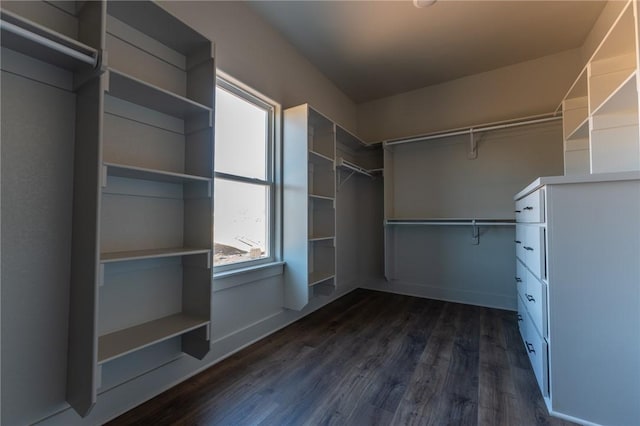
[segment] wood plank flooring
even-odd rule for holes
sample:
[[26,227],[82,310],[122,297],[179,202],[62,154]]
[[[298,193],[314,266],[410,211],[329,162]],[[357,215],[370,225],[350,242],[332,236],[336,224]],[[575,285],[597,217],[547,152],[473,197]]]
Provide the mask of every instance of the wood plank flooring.
[[515,313],[511,312],[364,290],[357,290],[240,352],[112,421],[108,425],[350,425],[570,425],[570,423],[549,417],[518,333]]

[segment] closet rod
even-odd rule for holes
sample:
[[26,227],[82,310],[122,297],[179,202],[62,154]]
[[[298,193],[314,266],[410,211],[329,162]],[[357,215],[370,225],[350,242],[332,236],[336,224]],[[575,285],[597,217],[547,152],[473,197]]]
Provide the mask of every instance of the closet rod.
[[10,32],[18,36],[73,58],[85,63],[92,65],[95,69],[97,65],[98,61],[97,57],[86,55],[62,44],[27,30],[4,20],[0,20],[0,29]]
[[426,226],[424,225],[433,226],[515,226],[515,221],[510,221],[506,220],[502,221],[487,221],[477,220],[455,221],[429,220],[414,220],[404,221],[388,220],[384,223],[387,225],[415,225]]
[[491,123],[472,127],[457,129],[449,131],[433,133],[409,138],[386,141],[382,142],[384,146],[389,146],[398,145],[406,143],[419,142],[447,137],[472,134],[476,133],[509,128],[533,124],[548,122],[562,119],[562,116],[555,113],[549,113],[540,115],[521,118],[520,119]]
[[338,167],[342,167],[367,176],[369,177],[373,177],[371,173],[367,170],[361,167],[347,161],[343,159],[339,159],[338,162]]

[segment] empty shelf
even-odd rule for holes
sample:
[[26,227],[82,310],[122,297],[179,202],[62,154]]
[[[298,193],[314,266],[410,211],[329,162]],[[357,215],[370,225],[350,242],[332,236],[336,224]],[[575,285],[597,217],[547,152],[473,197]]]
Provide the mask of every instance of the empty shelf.
[[206,113],[211,115],[212,109],[191,100],[147,83],[111,68],[109,70],[109,93],[114,97],[176,117],[183,119],[195,114]]
[[335,238],[335,236],[334,235],[331,235],[327,236],[309,236],[309,242],[320,241],[331,240]]
[[333,272],[314,272],[309,274],[308,284],[310,288],[311,287],[315,285],[319,284],[335,277],[335,273]]
[[567,137],[566,139],[569,140],[583,139],[588,137],[589,133],[589,119],[587,116]]
[[0,38],[2,46],[7,48],[30,56],[47,63],[73,71],[84,69],[89,70],[95,68],[98,62],[98,54],[97,50],[66,36],[7,11],[3,9],[0,14],[0,21],[1,31]]
[[602,114],[609,114],[627,111],[638,110],[638,93],[636,89],[636,73],[634,72],[622,81],[622,83],[594,110],[593,115]]
[[168,248],[164,249],[154,249],[129,251],[109,252],[101,253],[101,262],[106,263],[123,261],[138,260],[156,258],[182,256],[189,255],[204,254],[208,253],[212,250],[205,248]]
[[309,161],[315,163],[317,163],[318,160],[328,162],[333,165],[333,159],[323,154],[319,153],[315,151],[309,150]]
[[161,182],[174,183],[203,182],[211,182],[210,178],[171,172],[117,164],[104,162],[104,165],[107,169],[107,175],[112,176]]
[[180,335],[209,324],[209,320],[180,313],[121,330],[99,337],[98,346],[98,364],[104,363],[151,345]]
[[309,194],[309,197],[313,199],[321,200],[334,201],[334,197],[325,196],[321,195],[313,194]]

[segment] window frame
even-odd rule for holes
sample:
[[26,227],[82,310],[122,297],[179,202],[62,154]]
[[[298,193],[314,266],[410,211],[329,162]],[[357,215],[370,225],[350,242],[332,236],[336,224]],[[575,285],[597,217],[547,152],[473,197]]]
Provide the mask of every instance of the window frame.
[[[226,276],[234,271],[253,270],[257,267],[278,262],[281,257],[279,252],[280,246],[280,213],[279,202],[280,198],[279,177],[278,144],[280,109],[279,105],[240,82],[227,75],[222,74],[218,71],[216,78],[216,89],[224,90],[257,107],[266,111],[267,115],[266,138],[266,150],[265,179],[253,178],[216,171],[214,162],[214,201],[215,199],[215,179],[222,179],[227,181],[264,186],[268,188],[269,195],[267,199],[268,205],[266,213],[268,238],[267,243],[268,256],[252,260],[246,260],[223,265],[213,266],[214,277],[218,274]],[[215,239],[215,202],[214,204],[214,243]]]

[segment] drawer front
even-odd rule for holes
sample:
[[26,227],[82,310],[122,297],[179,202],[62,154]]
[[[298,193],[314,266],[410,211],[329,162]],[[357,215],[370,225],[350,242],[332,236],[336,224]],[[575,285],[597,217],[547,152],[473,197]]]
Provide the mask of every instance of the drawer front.
[[525,225],[516,225],[515,240],[515,245],[516,255],[520,260],[525,261],[525,256],[524,243],[526,230],[527,226]]
[[526,342],[526,323],[525,319],[527,316],[526,307],[525,303],[518,293],[517,298],[517,310],[518,308],[517,315],[518,325],[520,333],[523,343],[526,347],[525,340]]
[[544,191],[542,188],[516,201],[515,217],[517,222],[541,223],[545,221],[544,208]]
[[530,315],[534,325],[541,336],[546,337],[547,335],[547,296],[546,285],[537,279],[528,271],[526,271],[527,276],[526,280],[526,288],[523,300],[526,304],[526,308]]
[[526,301],[525,296],[527,290],[526,285],[527,274],[527,270],[523,263],[519,260],[516,260],[516,274],[515,279],[517,291],[518,296]]
[[546,279],[545,244],[545,228],[538,226],[527,226],[524,233],[524,238],[522,242],[524,254],[524,261],[527,267],[540,279]]
[[531,322],[530,316],[524,315],[525,328],[526,332],[524,341],[526,350],[528,355],[535,375],[543,396],[548,396],[548,350],[546,340],[540,336]]

